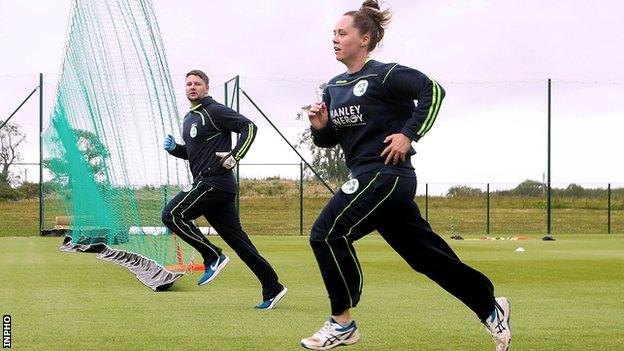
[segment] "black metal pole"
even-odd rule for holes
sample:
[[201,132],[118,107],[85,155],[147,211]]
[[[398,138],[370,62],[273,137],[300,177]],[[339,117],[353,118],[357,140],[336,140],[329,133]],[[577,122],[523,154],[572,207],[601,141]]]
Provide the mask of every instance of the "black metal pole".
[[[33,89],[33,90],[20,104],[11,114],[5,121],[4,120],[1,126],[0,124],[0,131],[9,121],[19,110],[28,100],[35,92],[39,87],[38,86]],[[40,77],[40,83],[42,80],[41,75]],[[40,101],[41,103],[41,98]]]
[[325,186],[332,194],[332,195],[336,193],[333,190],[320,176],[316,171],[304,158],[288,140],[272,122],[266,115],[250,97],[243,89],[239,89],[243,94],[249,101],[258,111],[269,123],[274,129],[300,158],[306,165],[314,174]]
[[[233,109],[237,112],[241,112],[240,111],[238,92],[239,76],[237,75],[224,83],[224,102],[225,106]],[[236,194],[235,204],[236,206],[237,212],[240,216],[240,164],[238,163],[236,164],[235,175],[236,183],[238,187],[238,190]],[[228,84],[233,81],[234,83],[234,88],[232,92],[233,94],[231,104],[230,103],[228,88]],[[237,132],[237,141],[240,136]],[[236,106],[233,105],[236,103]]]
[[225,106],[230,107],[232,107],[229,104],[228,85],[228,84],[231,80],[224,83],[224,102]]
[[547,210],[547,232],[545,237],[543,237],[543,240],[554,240],[551,229],[552,215],[552,211],[551,202],[552,198],[551,187],[551,80],[549,77],[548,82],[548,88],[547,111]]
[[235,88],[236,106],[236,111],[239,112],[240,100],[239,87],[240,89],[240,77],[238,74],[235,78]]
[[486,234],[490,235],[490,185],[491,184],[487,183],[487,198],[486,205],[487,211],[486,209],[487,214],[486,229]]
[[39,142],[39,234],[41,235],[43,231],[44,227],[44,207],[43,184],[43,75],[41,72],[39,75]]
[[608,234],[611,234],[611,185],[609,182],[608,187]]
[[429,208],[428,204],[429,196],[428,187],[428,183],[426,183],[425,186],[425,220],[428,221],[428,210]]
[[304,235],[303,234],[303,189],[304,169],[304,163],[300,161],[300,182],[299,187],[300,201],[299,205],[300,211],[300,236]]

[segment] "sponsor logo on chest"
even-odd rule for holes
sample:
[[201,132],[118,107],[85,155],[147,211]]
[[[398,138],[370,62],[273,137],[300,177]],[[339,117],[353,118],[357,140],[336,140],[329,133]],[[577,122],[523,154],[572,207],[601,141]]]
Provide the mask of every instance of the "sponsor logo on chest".
[[365,125],[366,123],[361,112],[361,105],[353,105],[349,106],[341,107],[330,110],[330,116],[334,125],[338,127],[345,127]]
[[190,129],[189,134],[191,138],[195,138],[197,134],[197,123],[192,123]]

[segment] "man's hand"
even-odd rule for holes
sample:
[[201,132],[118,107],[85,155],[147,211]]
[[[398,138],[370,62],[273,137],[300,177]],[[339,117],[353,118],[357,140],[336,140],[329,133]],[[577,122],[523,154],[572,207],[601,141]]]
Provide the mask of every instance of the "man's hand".
[[385,138],[384,143],[389,143],[389,145],[385,148],[381,154],[381,157],[386,157],[385,164],[390,164],[395,165],[401,162],[405,161],[405,157],[411,146],[411,139],[401,133],[393,134]]
[[168,151],[173,151],[176,147],[177,144],[176,143],[173,136],[169,134],[168,134],[163,143],[163,148]]
[[229,170],[233,168],[237,163],[237,161],[233,156],[231,152],[215,152],[216,156],[220,157],[220,161],[223,167]]
[[311,105],[309,110],[308,115],[310,123],[313,129],[318,130],[322,129],[327,125],[328,121],[328,111],[325,102],[316,102]]

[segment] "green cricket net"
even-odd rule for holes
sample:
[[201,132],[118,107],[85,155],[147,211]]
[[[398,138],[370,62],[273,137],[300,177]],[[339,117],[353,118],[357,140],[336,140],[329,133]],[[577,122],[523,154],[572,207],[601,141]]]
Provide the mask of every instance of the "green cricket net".
[[167,289],[180,275],[172,266],[187,266],[193,254],[189,247],[162,226],[160,215],[167,200],[179,191],[179,185],[190,182],[188,169],[184,162],[167,155],[160,145],[167,132],[180,130],[178,112],[166,58],[152,4],[149,0],[75,0],[72,6],[63,61],[49,124],[43,136],[45,165],[52,176],[53,192],[46,195],[49,209],[57,209],[59,215],[63,215],[71,237],[61,249],[68,251],[96,251],[100,259],[112,261],[128,267],[145,284],[155,290]]

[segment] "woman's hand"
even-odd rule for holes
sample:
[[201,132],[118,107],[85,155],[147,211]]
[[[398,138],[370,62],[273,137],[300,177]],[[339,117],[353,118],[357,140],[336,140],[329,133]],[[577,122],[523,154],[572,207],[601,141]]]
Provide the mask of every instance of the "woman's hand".
[[325,102],[316,102],[311,105],[309,110],[308,115],[310,123],[313,129],[318,130],[322,129],[327,125],[328,121],[328,111]]
[[382,157],[386,156],[385,164],[390,164],[395,165],[401,162],[405,161],[405,157],[411,146],[411,139],[401,133],[396,134],[392,134],[385,138],[384,143],[389,143],[389,145],[385,148],[381,154],[381,158]]

